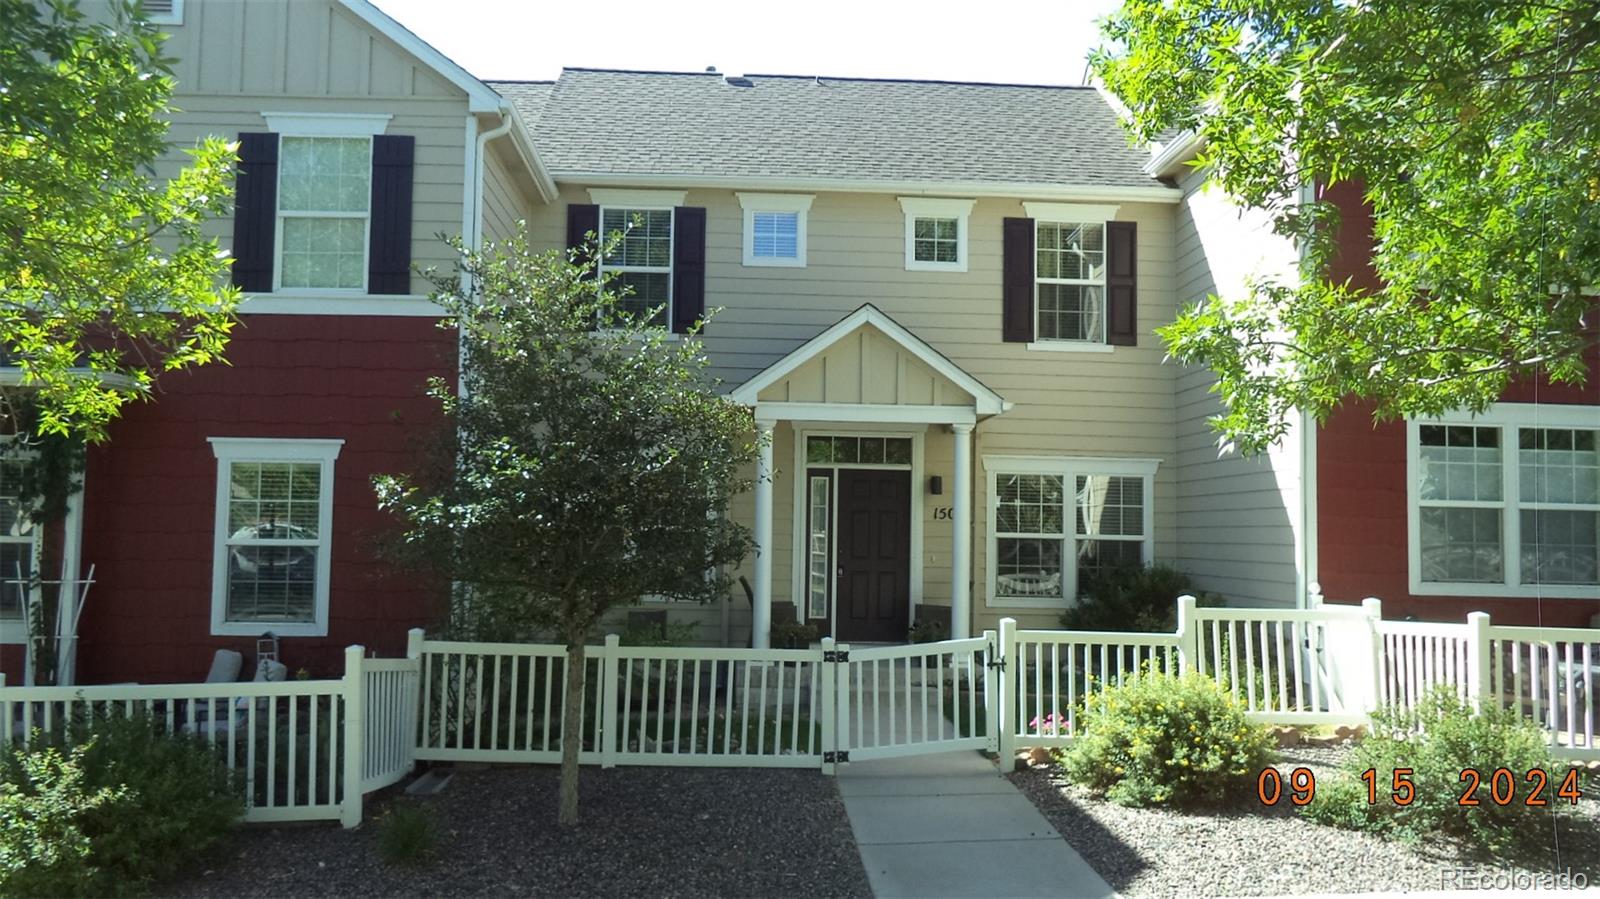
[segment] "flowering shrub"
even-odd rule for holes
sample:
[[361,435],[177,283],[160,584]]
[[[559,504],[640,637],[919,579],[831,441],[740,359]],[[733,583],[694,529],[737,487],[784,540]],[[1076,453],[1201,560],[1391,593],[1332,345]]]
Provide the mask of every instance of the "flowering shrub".
[[1029,723],[1031,732],[1048,736],[1070,736],[1072,729],[1070,719],[1065,715],[1053,712],[1048,714],[1033,718]]
[[1250,723],[1239,705],[1209,678],[1192,673],[1181,677],[1149,670],[1119,686],[1112,686],[1090,698],[1080,719],[1081,732],[1073,745],[1058,756],[1070,779],[1124,806],[1186,806],[1217,803],[1253,793],[1252,778],[1272,760],[1272,740],[1266,728]]

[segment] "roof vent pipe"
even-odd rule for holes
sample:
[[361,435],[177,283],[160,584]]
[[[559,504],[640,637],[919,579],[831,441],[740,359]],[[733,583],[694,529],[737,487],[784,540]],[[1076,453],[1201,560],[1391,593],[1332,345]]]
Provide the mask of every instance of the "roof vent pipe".
[[722,77],[724,81],[727,85],[736,87],[745,88],[753,87],[753,82],[746,76],[729,74]]

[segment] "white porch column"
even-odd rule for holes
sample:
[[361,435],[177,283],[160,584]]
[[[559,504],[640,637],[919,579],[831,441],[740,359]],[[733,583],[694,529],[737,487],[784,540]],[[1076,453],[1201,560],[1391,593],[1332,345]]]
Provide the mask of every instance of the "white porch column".
[[772,528],[773,506],[773,454],[772,441],[775,422],[771,420],[756,419],[759,453],[755,487],[754,537],[756,557],[755,568],[754,599],[752,613],[752,644],[754,648],[769,649],[772,611]]
[[950,634],[952,639],[964,639],[970,635],[971,617],[970,583],[971,579],[971,552],[972,436],[974,424],[954,424],[952,428],[954,435],[954,451],[951,574],[951,620]]

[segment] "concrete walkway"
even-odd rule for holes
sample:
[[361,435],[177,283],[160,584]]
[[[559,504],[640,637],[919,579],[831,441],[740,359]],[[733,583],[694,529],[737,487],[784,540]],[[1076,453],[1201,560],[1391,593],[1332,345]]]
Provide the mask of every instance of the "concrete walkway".
[[840,767],[838,784],[875,897],[1104,897],[1116,894],[1065,841],[1028,799],[997,773],[996,765],[975,752],[965,751],[926,756],[850,763]]

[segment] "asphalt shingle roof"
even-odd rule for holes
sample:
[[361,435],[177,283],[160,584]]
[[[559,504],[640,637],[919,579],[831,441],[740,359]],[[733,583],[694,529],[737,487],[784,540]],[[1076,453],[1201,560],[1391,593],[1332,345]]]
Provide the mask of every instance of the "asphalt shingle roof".
[[556,176],[581,172],[625,175],[688,175],[908,182],[974,182],[1048,184],[1103,187],[1151,187],[1160,184],[1142,170],[1149,153],[1130,146],[1114,112],[1095,89],[1083,88],[750,74],[732,83],[719,74],[566,69],[556,83],[490,82],[522,112],[544,164]]

